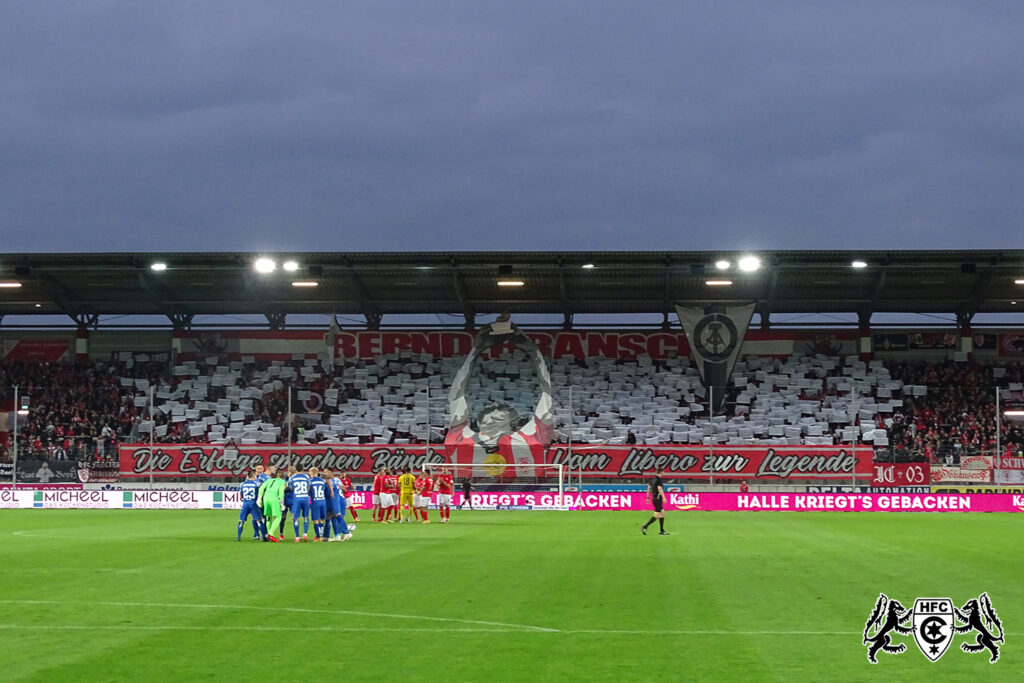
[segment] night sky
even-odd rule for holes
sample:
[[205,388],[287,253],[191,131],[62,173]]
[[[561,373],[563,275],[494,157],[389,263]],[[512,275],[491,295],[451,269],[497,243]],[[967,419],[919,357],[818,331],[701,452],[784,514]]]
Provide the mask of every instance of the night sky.
[[342,2],[40,2],[9,0],[0,11],[0,230],[3,251],[570,250],[1021,248],[1024,231],[1024,2],[885,2],[666,2],[534,1]]

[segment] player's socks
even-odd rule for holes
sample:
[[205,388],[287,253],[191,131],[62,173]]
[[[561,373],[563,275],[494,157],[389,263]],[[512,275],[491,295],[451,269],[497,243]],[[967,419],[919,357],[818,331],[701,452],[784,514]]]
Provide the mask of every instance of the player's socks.
[[350,509],[351,514],[354,522],[358,522],[359,520],[358,514],[356,513],[354,509]]
[[647,523],[643,525],[643,529],[646,530],[649,526],[655,522],[656,518],[652,516]]
[[241,536],[244,528],[244,524],[243,520],[238,522],[237,536],[236,541],[240,541]]
[[310,525],[310,521],[309,518],[304,518],[303,536],[304,538],[308,537],[308,533]]
[[299,522],[297,518],[293,518],[293,525],[296,539],[298,539],[300,534],[299,527]]
[[660,532],[664,533],[665,532],[664,525],[664,518],[659,518],[659,524]]

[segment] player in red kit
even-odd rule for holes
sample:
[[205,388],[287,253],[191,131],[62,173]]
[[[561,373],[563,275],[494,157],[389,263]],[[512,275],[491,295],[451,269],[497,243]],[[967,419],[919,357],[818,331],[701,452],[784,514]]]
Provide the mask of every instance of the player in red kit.
[[386,468],[378,471],[374,476],[372,488],[372,521],[379,522],[383,520],[383,513],[380,496],[383,490],[384,474]]
[[739,491],[742,493],[747,493],[749,490],[749,488],[746,480],[742,480],[740,484]]
[[392,515],[398,519],[400,512],[398,504],[399,500],[399,492],[398,475],[387,469],[384,479],[383,492],[388,496],[387,501],[389,505],[385,507],[385,522],[391,522]]
[[422,519],[422,523],[429,523],[428,512],[431,500],[434,483],[429,470],[425,470],[421,477],[417,477],[417,486],[418,496],[416,500],[416,506]]
[[352,483],[348,471],[340,473],[340,484],[342,495],[346,500],[346,508],[351,514],[354,522],[358,522],[359,518],[354,506],[355,499]]
[[442,468],[436,480],[436,488],[438,493],[437,500],[439,508],[440,518],[441,523],[448,523],[450,516],[451,495],[452,497],[454,483],[448,468]]

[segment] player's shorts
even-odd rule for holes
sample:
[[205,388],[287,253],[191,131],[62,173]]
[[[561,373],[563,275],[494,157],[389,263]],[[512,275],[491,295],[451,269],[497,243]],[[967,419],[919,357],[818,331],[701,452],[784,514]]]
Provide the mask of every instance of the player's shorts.
[[663,512],[663,499],[659,496],[655,496],[653,499],[654,512]]
[[437,497],[437,505],[442,506],[451,507],[451,495],[447,494],[439,493]]
[[311,517],[318,520],[326,518],[327,514],[326,501],[313,501],[311,504]]
[[372,494],[372,505],[377,506],[381,506],[381,495],[379,494]]
[[413,497],[413,507],[417,508],[421,507],[421,501],[422,497],[418,494],[414,494]]
[[266,517],[276,517],[280,516],[282,512],[281,507],[281,502],[278,500],[265,500],[264,503],[263,512]]
[[293,517],[308,517],[310,513],[310,502],[308,498],[304,499],[297,499],[290,510]]
[[244,501],[240,511],[239,521],[245,521],[250,515],[254,521],[259,520],[261,516],[259,508],[255,501]]
[[348,508],[352,508],[354,504],[355,500],[355,496],[350,496],[343,499],[345,502],[345,507]]
[[414,494],[410,493],[401,494],[400,499],[400,503],[403,508],[408,507],[413,507],[414,503]]
[[382,502],[382,506],[387,507],[393,507],[397,506],[399,502],[399,498],[397,494],[391,493],[386,494],[382,494],[382,496],[387,495],[387,503]]

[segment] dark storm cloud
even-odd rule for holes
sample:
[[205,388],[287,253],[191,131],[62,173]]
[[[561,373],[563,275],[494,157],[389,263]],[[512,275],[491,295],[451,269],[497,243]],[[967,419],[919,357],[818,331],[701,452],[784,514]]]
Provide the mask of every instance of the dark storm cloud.
[[362,3],[17,3],[6,3],[0,22],[0,225],[5,250],[466,249],[585,249],[1019,247],[1024,181],[1024,48],[1018,34],[1024,11],[1019,3],[847,2],[704,3],[703,8],[671,3],[528,2]]

